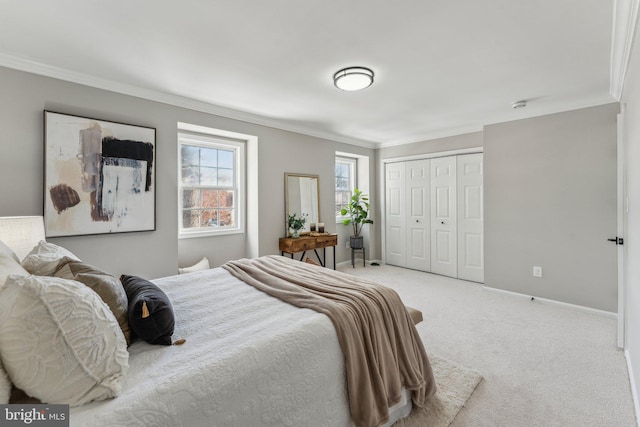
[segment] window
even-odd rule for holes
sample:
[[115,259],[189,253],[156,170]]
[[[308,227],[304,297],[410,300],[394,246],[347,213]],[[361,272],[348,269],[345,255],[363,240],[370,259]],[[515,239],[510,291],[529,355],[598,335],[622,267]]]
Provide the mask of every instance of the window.
[[179,209],[180,237],[193,237],[205,235],[239,233],[244,232],[244,214],[243,210],[244,190],[244,144],[234,141],[197,135],[179,134]]
[[335,194],[336,216],[337,221],[341,221],[343,217],[340,215],[340,211],[349,204],[353,191],[356,187],[356,158],[336,157],[335,164]]

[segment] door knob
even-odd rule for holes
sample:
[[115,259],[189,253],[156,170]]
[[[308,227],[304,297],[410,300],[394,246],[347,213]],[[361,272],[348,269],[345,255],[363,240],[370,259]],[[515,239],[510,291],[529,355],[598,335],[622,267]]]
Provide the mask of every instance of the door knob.
[[419,220],[416,219],[416,223],[419,223]]
[[615,242],[617,246],[618,245],[623,245],[624,241],[623,242],[623,238],[621,238],[615,237],[617,238],[612,238],[606,239],[611,242]]
[[445,223],[446,222],[442,221],[441,224],[444,225]]

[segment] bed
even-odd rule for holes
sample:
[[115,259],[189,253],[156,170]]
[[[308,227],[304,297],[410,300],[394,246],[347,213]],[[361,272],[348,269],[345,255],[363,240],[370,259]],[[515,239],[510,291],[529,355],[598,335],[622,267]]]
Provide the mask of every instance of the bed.
[[[174,339],[187,339],[183,345],[158,346],[135,340],[128,348],[128,372],[123,376],[118,397],[71,407],[70,424],[74,426],[279,426],[353,426],[345,377],[345,359],[332,321],[325,315],[309,309],[295,307],[258,290],[235,277],[223,268],[208,270],[159,279],[152,281],[165,292],[171,301],[176,318]],[[41,217],[0,218],[0,238],[22,259],[44,235]],[[391,425],[397,420],[408,415],[411,409],[411,392],[403,388],[401,400],[389,408],[389,420],[383,425]]]

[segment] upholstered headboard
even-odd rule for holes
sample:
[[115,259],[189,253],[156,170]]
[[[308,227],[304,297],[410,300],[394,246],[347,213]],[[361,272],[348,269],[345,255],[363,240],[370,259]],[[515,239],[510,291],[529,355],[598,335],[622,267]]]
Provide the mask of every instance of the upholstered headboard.
[[2,241],[13,250],[20,260],[24,258],[40,240],[45,240],[44,220],[42,216],[21,216],[19,217],[0,217],[0,240]]

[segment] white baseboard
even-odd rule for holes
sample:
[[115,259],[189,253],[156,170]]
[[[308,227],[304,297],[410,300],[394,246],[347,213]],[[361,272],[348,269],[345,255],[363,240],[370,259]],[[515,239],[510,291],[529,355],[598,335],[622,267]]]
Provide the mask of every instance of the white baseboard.
[[617,320],[618,316],[617,313],[587,307],[563,302],[555,300],[538,297],[536,296],[519,293],[491,287],[483,285],[483,288],[489,291],[505,294],[530,300],[533,298],[538,303],[554,305],[601,316]]
[[636,424],[640,427],[640,403],[638,393],[635,382],[635,378],[628,350],[624,351],[628,372],[631,388],[633,401],[634,403],[636,420]]

